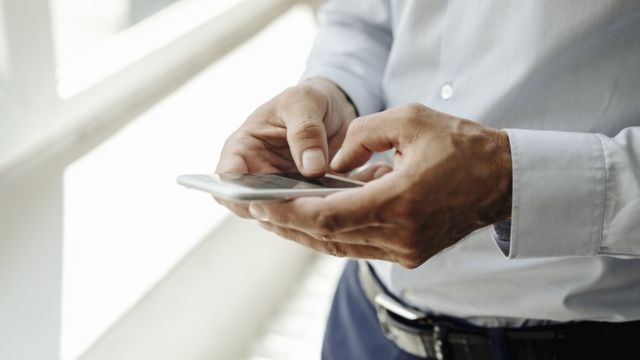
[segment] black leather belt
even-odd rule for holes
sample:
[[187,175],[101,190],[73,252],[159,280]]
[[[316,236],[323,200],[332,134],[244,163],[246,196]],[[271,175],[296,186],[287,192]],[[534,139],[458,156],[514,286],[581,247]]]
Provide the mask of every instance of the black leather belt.
[[640,339],[640,321],[617,323],[594,322],[588,321],[554,325],[513,329],[507,328],[484,328],[465,323],[458,319],[431,316],[419,310],[403,304],[385,290],[370,266],[366,261],[359,261],[359,281],[366,296],[376,309],[378,319],[385,336],[405,352],[421,358],[430,359],[505,359],[513,358],[522,359],[588,359],[602,357],[612,359],[640,359],[640,346],[636,349],[637,339]]

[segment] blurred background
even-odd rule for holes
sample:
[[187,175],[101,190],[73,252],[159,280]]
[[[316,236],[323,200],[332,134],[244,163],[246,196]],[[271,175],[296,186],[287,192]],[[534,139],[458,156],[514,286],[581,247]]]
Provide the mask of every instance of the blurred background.
[[299,79],[316,30],[316,13],[321,1],[268,0],[0,0],[0,359],[137,359],[318,359],[325,317],[343,261],[316,254],[270,235],[251,222],[235,218],[206,195],[181,188],[174,182],[177,174],[213,171],[224,140],[256,107]]

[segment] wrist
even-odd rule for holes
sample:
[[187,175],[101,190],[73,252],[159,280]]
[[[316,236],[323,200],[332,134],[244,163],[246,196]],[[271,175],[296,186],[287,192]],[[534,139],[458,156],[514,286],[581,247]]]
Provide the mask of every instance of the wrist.
[[358,116],[357,109],[348,95],[345,91],[332,81],[325,78],[317,77],[305,80],[303,83],[314,87],[325,93],[328,99],[334,113],[340,116],[345,120],[349,122]]
[[507,132],[502,130],[496,130],[498,154],[497,159],[498,168],[497,185],[497,189],[501,195],[501,210],[498,212],[499,218],[498,220],[503,220],[511,217],[512,199],[512,159],[509,138]]

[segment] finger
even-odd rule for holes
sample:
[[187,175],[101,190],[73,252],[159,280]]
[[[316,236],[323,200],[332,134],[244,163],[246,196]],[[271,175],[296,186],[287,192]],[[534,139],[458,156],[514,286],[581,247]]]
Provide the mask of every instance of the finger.
[[393,260],[387,252],[380,248],[374,246],[350,244],[319,240],[310,235],[298,230],[281,227],[265,222],[257,223],[266,230],[276,234],[281,237],[288,239],[307,247],[326,254],[338,257],[344,257],[368,259],[374,259]]
[[243,131],[237,130],[228,137],[223,146],[215,171],[216,174],[225,173],[249,173],[249,164],[244,156],[245,152],[239,150],[246,150],[246,146],[242,146],[242,140],[247,137]]
[[222,173],[248,173],[248,166],[245,161],[243,157],[237,154],[231,153],[226,154],[223,152],[218,163],[216,167],[215,173],[219,174]]
[[287,140],[293,158],[300,173],[306,176],[314,177],[324,175],[327,169],[328,149],[326,129],[323,122],[326,112],[328,99],[316,91],[303,87],[297,87],[282,97],[282,102],[279,106],[279,117],[286,129]]
[[323,198],[316,197],[300,198],[289,201],[276,203],[252,202],[250,206],[250,212],[254,218],[285,227],[313,233],[326,234],[340,231],[355,230],[363,227],[379,225],[384,226],[397,222],[397,219],[382,219],[389,199],[397,195],[394,186],[398,176],[395,171],[377,180],[368,183],[360,188],[339,192]]
[[[236,131],[226,142],[215,170],[215,174],[232,173],[241,174],[253,172],[260,173],[270,173],[281,172],[278,168],[272,164],[276,161],[270,161],[263,156],[268,154],[262,153],[260,157],[255,155],[260,148],[259,144],[249,141],[250,137],[241,131]],[[214,196],[215,201],[226,207],[236,215],[243,218],[252,218],[248,207],[248,203],[232,201]],[[250,159],[252,163],[247,160]]]
[[213,196],[214,200],[223,206],[227,208],[236,215],[242,218],[249,219],[253,219],[249,210],[249,205],[246,203],[235,202],[227,200]]
[[[248,166],[241,155],[233,153],[223,150],[219,161],[215,171],[216,174],[225,173],[248,173]],[[248,207],[248,204],[243,204],[227,200],[213,196],[214,200],[221,205],[224,206],[238,216],[244,218],[251,218]]]
[[[261,140],[254,135],[249,131],[238,130],[227,139],[222,150],[216,169],[215,173],[262,173],[285,172],[291,172],[291,167],[295,173],[295,166],[289,156],[284,156],[271,149]],[[281,131],[283,136],[285,131]]]
[[396,244],[393,244],[394,239],[399,236],[399,231],[397,227],[393,226],[377,226],[369,226],[353,230],[341,231],[325,234],[308,233],[310,235],[319,240],[331,242],[336,242],[349,244],[373,246],[387,250],[397,249]]
[[[232,141],[233,137],[231,137],[224,147],[215,171],[216,174],[225,173],[248,173],[248,165],[241,154],[232,152],[229,148],[233,146],[229,141]],[[230,201],[228,200],[213,196],[214,200],[221,205],[224,206],[238,216],[244,218],[251,218],[248,207],[248,204],[244,204]]]
[[331,165],[332,169],[339,172],[345,172],[362,165],[369,160],[374,152],[379,152],[391,149],[395,147],[398,129],[397,119],[400,115],[397,109],[391,109],[386,111],[359,118],[353,121],[350,125],[341,148],[332,160]]
[[382,163],[378,163],[372,165],[361,171],[355,174],[349,176],[349,178],[360,181],[367,182],[377,179],[390,172],[394,170],[392,167],[386,164]]

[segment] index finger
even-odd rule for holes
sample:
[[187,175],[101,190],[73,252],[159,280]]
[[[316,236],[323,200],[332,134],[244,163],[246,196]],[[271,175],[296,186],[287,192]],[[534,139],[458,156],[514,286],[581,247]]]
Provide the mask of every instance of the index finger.
[[397,128],[399,124],[395,121],[397,110],[391,109],[382,112],[365,116],[354,120],[350,125],[347,131],[342,147],[334,157],[330,165],[333,170],[340,172],[345,172],[353,169],[366,163],[374,153],[388,150],[396,146]]
[[277,203],[263,203],[253,202],[250,206],[250,213],[256,219],[269,222],[278,226],[290,228],[310,233],[325,234],[353,230],[370,226],[386,226],[380,220],[379,212],[391,194],[389,189],[394,177],[392,173],[379,179],[371,181],[361,188],[336,193],[323,198],[312,197],[295,199],[290,201]]

